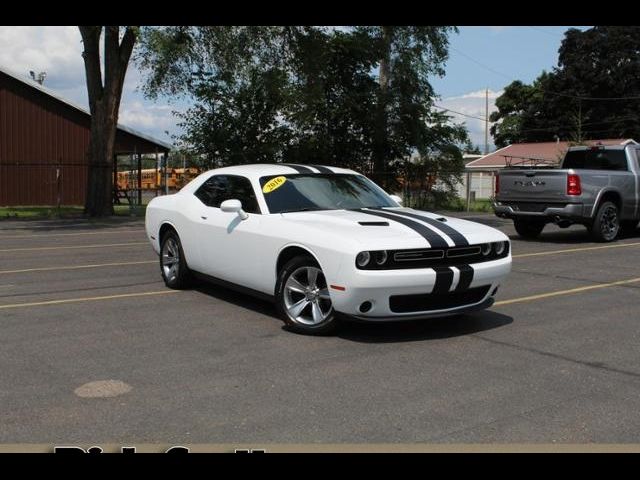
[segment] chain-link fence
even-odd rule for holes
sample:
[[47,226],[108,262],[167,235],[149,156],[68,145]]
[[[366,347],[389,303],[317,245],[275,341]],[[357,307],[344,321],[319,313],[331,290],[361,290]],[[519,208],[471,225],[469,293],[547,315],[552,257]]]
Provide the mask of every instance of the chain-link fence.
[[[435,172],[368,174],[390,193],[400,196],[405,206],[426,210],[453,210],[457,211],[472,210],[491,211],[490,200],[495,189],[495,171],[468,171],[456,174],[441,171]],[[25,163],[16,164],[0,163],[0,205],[46,205],[51,206],[72,205],[83,205],[85,200],[87,173],[87,164],[59,162],[55,164]],[[155,196],[176,192],[205,170],[192,167],[172,168],[159,163],[155,168],[143,168],[139,171],[137,161],[118,161],[118,168],[113,177],[114,195],[114,205],[128,205],[132,213],[137,213]]]

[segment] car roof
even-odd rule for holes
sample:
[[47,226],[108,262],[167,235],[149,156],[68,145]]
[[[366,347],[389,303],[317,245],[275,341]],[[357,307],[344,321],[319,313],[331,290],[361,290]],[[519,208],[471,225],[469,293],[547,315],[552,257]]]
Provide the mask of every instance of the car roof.
[[358,172],[348,169],[333,166],[280,163],[274,163],[272,164],[255,164],[239,165],[219,168],[207,171],[206,174],[219,174],[242,175],[251,178],[258,178],[263,176],[280,175],[287,175],[299,173],[309,173],[313,174],[328,173],[353,174],[359,174]]
[[193,192],[212,175],[240,175],[248,178],[253,182],[258,182],[261,177],[266,176],[273,177],[281,175],[290,175],[305,172],[313,174],[331,173],[342,174],[351,174],[360,175],[360,173],[352,170],[333,166],[292,164],[286,163],[274,163],[272,164],[250,164],[225,167],[210,170],[202,173],[195,179],[180,190],[180,192],[185,193]]

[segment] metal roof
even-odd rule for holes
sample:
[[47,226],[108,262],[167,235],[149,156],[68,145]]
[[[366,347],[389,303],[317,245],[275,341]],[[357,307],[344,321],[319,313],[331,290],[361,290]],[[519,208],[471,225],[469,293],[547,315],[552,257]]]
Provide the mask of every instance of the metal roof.
[[[62,97],[56,92],[45,87],[25,76],[22,76],[0,65],[0,72],[22,83],[27,86],[37,90],[81,112],[90,116],[90,112],[84,108]],[[118,129],[170,150],[173,148],[173,145],[154,138],[137,130],[122,124],[118,123],[117,127]]]
[[[569,141],[556,142],[518,143],[512,144],[497,150],[478,159],[467,163],[466,168],[471,169],[490,168],[495,169],[502,168],[510,164],[517,163],[517,160],[534,162],[538,162],[546,164],[559,164],[568,148],[572,146]],[[591,146],[599,143],[606,146],[613,145],[617,145],[638,144],[634,139],[600,139],[585,141],[585,144]]]

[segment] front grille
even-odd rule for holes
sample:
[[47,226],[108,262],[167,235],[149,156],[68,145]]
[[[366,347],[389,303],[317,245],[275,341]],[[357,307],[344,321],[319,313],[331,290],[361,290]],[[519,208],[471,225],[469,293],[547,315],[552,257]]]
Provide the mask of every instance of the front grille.
[[480,254],[481,250],[481,246],[472,246],[470,247],[450,248],[447,252],[447,257],[450,258],[468,257]]
[[488,256],[481,255],[481,245],[472,245],[461,247],[450,247],[442,249],[416,249],[388,250],[388,261],[381,266],[372,261],[363,269],[376,270],[411,269],[420,268],[431,268],[441,266],[456,266],[486,262],[506,257],[509,252],[509,245],[507,245],[502,255],[496,256],[493,252]]
[[395,313],[427,312],[471,305],[478,303],[484,298],[489,290],[490,286],[482,286],[469,289],[459,292],[450,292],[443,294],[430,294],[393,295],[389,299],[389,306],[391,311]]
[[434,259],[439,259],[444,258],[444,250],[408,250],[404,251],[398,251],[394,253],[393,258],[396,262],[416,261]]

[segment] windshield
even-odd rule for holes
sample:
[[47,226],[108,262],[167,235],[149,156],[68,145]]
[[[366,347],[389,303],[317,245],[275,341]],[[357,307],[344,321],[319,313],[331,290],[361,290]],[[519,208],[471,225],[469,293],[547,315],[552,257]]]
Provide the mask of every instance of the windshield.
[[583,149],[579,150],[567,151],[562,167],[566,169],[583,169],[606,170],[627,170],[627,163],[625,151],[618,149],[614,150],[596,149]]
[[270,213],[282,213],[299,211],[320,210],[353,209],[369,207],[394,207],[398,206],[382,189],[365,177],[360,175],[346,174],[290,174],[260,178],[260,185]]

